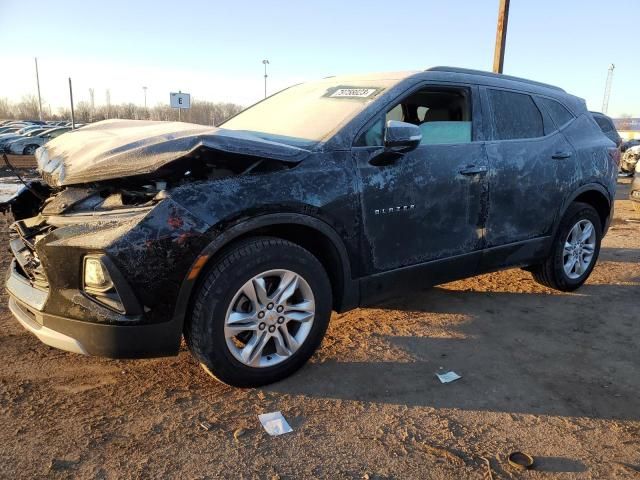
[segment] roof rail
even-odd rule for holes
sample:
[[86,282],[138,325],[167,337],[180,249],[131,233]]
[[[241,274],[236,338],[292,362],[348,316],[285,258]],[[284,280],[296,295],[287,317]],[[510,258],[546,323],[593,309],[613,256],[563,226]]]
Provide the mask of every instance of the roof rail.
[[541,82],[531,80],[513,76],[501,74],[478,70],[454,67],[441,66],[437,66],[428,69],[425,71],[432,71],[456,73],[474,75],[483,76],[492,78],[516,81],[553,89],[566,93],[565,90],[559,87]]

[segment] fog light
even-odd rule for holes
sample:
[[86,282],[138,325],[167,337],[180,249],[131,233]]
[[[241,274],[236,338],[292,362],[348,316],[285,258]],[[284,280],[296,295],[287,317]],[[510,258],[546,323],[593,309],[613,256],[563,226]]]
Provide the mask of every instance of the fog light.
[[105,291],[113,287],[110,277],[99,258],[93,257],[85,257],[84,262],[84,283],[87,288],[98,291]]
[[108,271],[100,258],[101,257],[89,256],[84,257],[83,288],[86,294],[96,301],[120,313],[126,313],[120,297],[112,281]]

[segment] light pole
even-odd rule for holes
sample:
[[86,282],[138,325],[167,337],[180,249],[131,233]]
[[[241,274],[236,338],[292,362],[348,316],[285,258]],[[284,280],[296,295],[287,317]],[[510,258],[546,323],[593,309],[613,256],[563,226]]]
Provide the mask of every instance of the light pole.
[[69,78],[69,91],[70,97],[71,117],[71,121],[72,125],[71,126],[72,130],[75,129],[75,123],[74,104],[73,100],[72,81],[70,76]]
[[39,109],[39,120],[42,121],[42,106],[40,90],[39,77],[38,67],[37,56],[35,59],[34,57],[35,63],[36,80],[37,86],[38,99]]
[[145,110],[147,107],[147,88],[148,87],[144,86],[142,88],[144,92],[144,104]]
[[264,66],[264,96],[266,99],[267,95],[267,66],[269,63],[270,62],[266,59],[265,58],[262,62]]

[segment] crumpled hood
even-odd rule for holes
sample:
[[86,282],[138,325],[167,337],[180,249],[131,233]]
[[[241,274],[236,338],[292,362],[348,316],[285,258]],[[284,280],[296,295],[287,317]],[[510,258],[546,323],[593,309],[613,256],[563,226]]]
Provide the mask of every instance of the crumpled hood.
[[261,158],[274,159],[289,163],[297,163],[308,154],[308,150],[281,143],[265,140],[247,132],[227,130],[219,128],[179,122],[142,121],[136,120],[104,120],[61,135],[36,151],[39,172],[50,186],[64,186],[152,173],[162,167],[200,148],[205,148]]

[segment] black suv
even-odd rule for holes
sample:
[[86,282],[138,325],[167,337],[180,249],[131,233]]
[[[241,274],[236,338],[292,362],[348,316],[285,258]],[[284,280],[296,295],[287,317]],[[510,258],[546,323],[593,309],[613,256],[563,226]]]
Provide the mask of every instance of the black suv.
[[374,302],[410,286],[423,287],[508,267],[524,267],[543,285],[566,291],[578,288],[592,272],[611,216],[620,153],[603,133],[581,100],[556,87],[522,79],[476,71],[439,67],[427,71],[329,78],[288,88],[252,106],[217,128],[180,123],[111,120],[88,126],[51,141],[36,153],[43,182],[33,182],[6,205],[14,214],[10,244],[14,257],[7,279],[10,309],[20,322],[46,344],[76,352],[122,358],[176,355],[183,335],[193,355],[212,376],[235,386],[255,386],[282,379],[303,365],[321,343],[331,314]]

